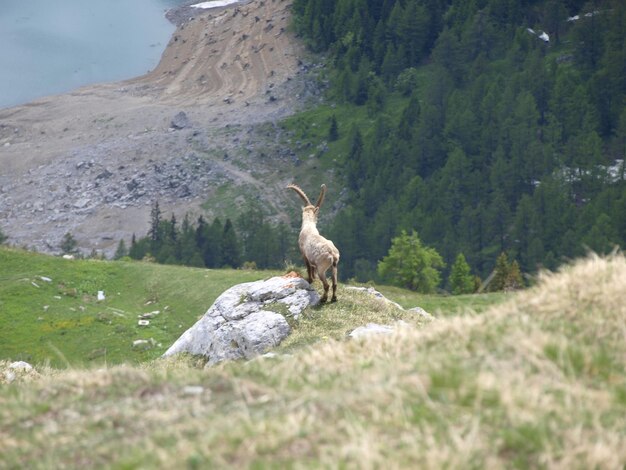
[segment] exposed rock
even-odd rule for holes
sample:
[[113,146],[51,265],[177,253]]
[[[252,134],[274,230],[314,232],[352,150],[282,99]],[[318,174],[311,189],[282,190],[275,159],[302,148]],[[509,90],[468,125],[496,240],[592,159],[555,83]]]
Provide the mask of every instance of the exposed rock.
[[307,306],[319,304],[319,296],[304,279],[291,277],[274,277],[267,280],[240,284],[229,289],[222,294],[200,320],[188,330],[164,353],[164,357],[179,353],[205,356],[208,366],[226,360],[243,358],[248,359],[263,353],[269,348],[277,346],[291,332],[285,316],[297,317]]
[[39,375],[33,367],[32,365],[24,361],[6,362],[8,361],[0,361],[0,384],[6,383],[6,384],[18,381],[28,381],[37,378]]
[[373,335],[385,334],[389,334],[393,332],[394,328],[388,325],[382,325],[374,323],[368,323],[367,325],[359,327],[353,330],[348,336],[354,339],[362,338]]
[[190,126],[190,123],[188,117],[185,112],[181,111],[181,112],[177,113],[172,120],[170,126],[174,129],[178,130],[186,128]]
[[412,308],[407,311],[413,312],[425,319],[428,320],[433,320],[434,318],[433,316],[422,308],[420,307],[414,307]]
[[405,322],[401,320],[395,323],[395,325],[383,325],[375,323],[369,323],[366,325],[355,329],[347,335],[353,339],[359,339],[382,334],[390,334],[396,331],[398,328],[407,327],[410,325]]
[[[394,325],[383,325],[372,323],[368,323],[367,325],[354,329],[348,336],[354,339],[366,337],[381,334],[389,334],[395,331],[398,326],[405,326],[409,325],[401,320]],[[366,293],[373,296],[401,310],[405,310],[401,305],[386,298],[383,294],[371,287],[363,287],[347,286],[346,289],[353,290]],[[421,307],[414,307],[406,311],[412,312],[416,314],[426,321],[431,321],[435,318]]]
[[364,292],[373,296],[385,302],[393,305],[399,309],[403,310],[403,307],[396,303],[386,298],[383,294],[371,287],[365,287],[347,286],[346,289]]
[[9,365],[9,369],[26,371],[27,372],[32,370],[33,369],[32,365],[24,361],[15,361],[17,362],[13,362]]

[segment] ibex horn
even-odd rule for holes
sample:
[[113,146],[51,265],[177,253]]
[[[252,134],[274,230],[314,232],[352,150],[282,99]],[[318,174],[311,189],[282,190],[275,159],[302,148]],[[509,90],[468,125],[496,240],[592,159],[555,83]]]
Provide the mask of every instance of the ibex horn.
[[305,205],[312,205],[309,199],[301,188],[294,184],[289,184],[286,189],[291,189],[295,191],[301,198],[304,201]]
[[324,200],[326,190],[326,186],[327,185],[323,184],[321,186],[321,191],[317,201],[316,206],[318,208],[320,208]]

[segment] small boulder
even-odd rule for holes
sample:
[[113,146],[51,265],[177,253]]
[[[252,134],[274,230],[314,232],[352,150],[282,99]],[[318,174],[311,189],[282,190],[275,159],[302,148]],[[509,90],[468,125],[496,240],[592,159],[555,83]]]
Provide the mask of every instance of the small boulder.
[[174,129],[179,130],[186,128],[190,126],[190,122],[186,113],[181,111],[175,115],[170,124],[170,127]]
[[320,297],[305,279],[290,277],[274,277],[266,280],[236,285],[224,292],[214,303],[200,320],[183,334],[162,356],[166,357],[179,353],[204,356],[207,360],[207,365],[212,365],[225,360],[236,359],[249,359],[265,352],[269,349],[278,345],[291,331],[285,316],[297,317],[307,306],[319,304]]

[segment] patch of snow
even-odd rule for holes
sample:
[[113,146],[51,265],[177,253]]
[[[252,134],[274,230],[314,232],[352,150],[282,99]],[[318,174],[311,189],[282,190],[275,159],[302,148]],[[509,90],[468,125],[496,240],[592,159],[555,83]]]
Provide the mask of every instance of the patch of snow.
[[202,2],[197,4],[191,5],[192,8],[207,9],[220,7],[227,6],[231,4],[238,3],[239,0],[215,0],[213,1]]
[[97,296],[97,300],[100,301],[101,301],[105,300],[105,296],[104,291],[98,291]]
[[549,36],[546,32],[542,32],[538,37],[544,41],[545,42],[549,42]]

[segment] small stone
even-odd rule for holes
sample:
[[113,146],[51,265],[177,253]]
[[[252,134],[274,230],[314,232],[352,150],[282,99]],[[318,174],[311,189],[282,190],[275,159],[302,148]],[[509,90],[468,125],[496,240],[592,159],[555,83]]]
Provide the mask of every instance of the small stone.
[[198,396],[203,394],[205,389],[201,386],[196,386],[188,385],[190,386],[185,386],[183,389],[183,394],[189,396]]
[[9,366],[10,369],[15,370],[29,371],[33,369],[32,365],[24,361],[18,361],[11,363]]
[[190,123],[186,113],[185,113],[181,111],[175,115],[170,124],[171,128],[175,129],[176,130],[185,129],[183,128],[189,127]]

